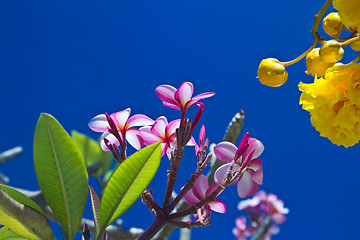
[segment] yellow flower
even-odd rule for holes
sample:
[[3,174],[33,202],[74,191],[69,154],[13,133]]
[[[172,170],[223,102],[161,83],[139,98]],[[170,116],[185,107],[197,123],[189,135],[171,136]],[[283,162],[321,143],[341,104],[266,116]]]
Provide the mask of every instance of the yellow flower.
[[300,98],[300,103],[304,109],[310,112],[312,125],[319,131],[321,136],[329,138],[335,145],[342,145],[346,147],[352,146],[360,141],[360,63],[346,65],[339,65],[329,68],[323,77],[315,79],[314,83],[309,84],[299,83],[299,90],[303,92]]
[[338,10],[341,20],[343,23],[345,25],[353,27],[360,29],[360,1],[358,0],[333,0],[333,4],[334,8]]
[[319,77],[323,76],[328,68],[333,66],[335,64],[333,63],[328,63],[323,61],[319,55],[319,52],[320,48],[314,48],[306,57],[306,61],[307,71],[305,71],[305,73],[310,75]]
[[274,58],[266,58],[268,59],[263,59],[260,64],[258,70],[258,77],[261,83],[265,85],[273,87],[277,87],[283,85],[287,80],[288,75],[286,71],[284,66],[280,64],[279,60],[278,60]]

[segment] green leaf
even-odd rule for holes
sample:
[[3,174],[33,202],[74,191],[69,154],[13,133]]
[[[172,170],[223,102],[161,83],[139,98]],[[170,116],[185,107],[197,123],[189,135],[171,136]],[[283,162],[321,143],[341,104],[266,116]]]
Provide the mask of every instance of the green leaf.
[[76,144],[82,154],[86,164],[86,166],[89,166],[98,161],[102,163],[102,165],[100,169],[96,175],[99,176],[100,173],[105,175],[105,174],[109,169],[111,167],[112,161],[112,156],[111,152],[106,152],[101,149],[99,142],[96,141],[87,136],[76,131],[72,131],[71,134],[73,140]]
[[21,236],[17,234],[16,234],[7,228],[5,227],[4,227],[0,229],[0,240],[27,240],[27,238]]
[[69,239],[73,239],[77,230],[86,205],[87,195],[88,177],[84,161],[80,152],[71,138],[56,119],[51,115],[43,113],[39,118],[36,128],[35,133],[33,149],[34,153],[34,160],[35,170],[38,182],[45,199],[59,222],[67,233]]
[[133,205],[138,198],[149,184],[153,178],[159,166],[161,157],[161,142],[158,142],[144,148],[135,153],[126,159],[114,172],[106,186],[101,200],[100,211],[100,216],[101,228],[100,235],[104,230],[105,228],[118,218]]
[[[3,225],[9,229],[15,234],[28,239],[35,240],[39,239],[44,240],[54,239],[52,231],[49,223],[47,219],[43,214],[31,207],[23,204],[15,200],[4,191],[3,188],[0,188],[0,225]],[[29,199],[24,201],[32,201]]]
[[32,200],[28,197],[22,193],[11,187],[1,184],[0,183],[0,188],[7,194],[16,201],[23,204],[28,206],[38,211],[44,215],[45,215],[44,213],[38,205]]
[[96,233],[97,236],[100,230],[100,200],[94,189],[89,185],[88,187],[89,189],[91,200],[92,209],[94,222]]

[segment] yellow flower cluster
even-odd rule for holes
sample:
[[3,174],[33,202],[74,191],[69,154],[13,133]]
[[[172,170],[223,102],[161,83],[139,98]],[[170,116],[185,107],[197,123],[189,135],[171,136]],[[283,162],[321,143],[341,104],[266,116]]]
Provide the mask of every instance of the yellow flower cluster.
[[333,0],[333,7],[339,11],[339,15],[343,24],[360,29],[360,10],[359,12],[360,6],[360,1],[358,0]]
[[329,138],[335,145],[342,145],[346,147],[352,146],[360,141],[360,63],[354,63],[352,64],[335,66],[328,69],[323,77],[315,79],[314,83],[306,84],[300,82],[299,89],[303,92],[300,98],[300,103],[304,109],[310,112],[312,125],[319,131],[321,136]]

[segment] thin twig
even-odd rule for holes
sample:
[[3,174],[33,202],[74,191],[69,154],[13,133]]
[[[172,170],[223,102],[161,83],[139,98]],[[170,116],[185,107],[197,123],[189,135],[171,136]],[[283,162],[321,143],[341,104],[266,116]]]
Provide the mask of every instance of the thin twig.
[[4,163],[11,159],[16,157],[17,156],[22,153],[23,149],[21,146],[18,146],[8,150],[1,153],[0,154],[0,163]]
[[262,223],[259,227],[256,233],[251,239],[252,240],[263,240],[269,229],[272,223],[272,220],[271,215],[267,215]]

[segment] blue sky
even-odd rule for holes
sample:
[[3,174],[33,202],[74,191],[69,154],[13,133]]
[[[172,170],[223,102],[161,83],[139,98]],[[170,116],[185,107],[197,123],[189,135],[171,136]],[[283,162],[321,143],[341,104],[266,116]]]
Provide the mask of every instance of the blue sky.
[[[344,239],[359,236],[357,231],[359,187],[358,170],[360,166],[358,145],[348,148],[334,146],[328,139],[321,137],[310,123],[310,115],[298,105],[300,94],[297,86],[300,81],[310,82],[314,79],[306,75],[304,60],[293,66],[288,67],[289,78],[286,84],[279,88],[271,88],[261,85],[256,78],[257,66],[263,58],[274,57],[284,61],[291,60],[307,49],[312,43],[311,29],[314,15],[325,1],[287,1],[283,0],[265,1],[214,0],[200,1],[97,1],[93,0],[63,1],[15,1],[5,0],[0,2],[0,100],[2,109],[0,151],[20,145],[24,148],[24,154],[1,166],[0,170],[12,179],[9,185],[34,190],[38,189],[32,159],[32,146],[34,130],[40,113],[47,112],[55,116],[68,132],[76,130],[97,139],[98,134],[91,131],[86,124],[93,116],[105,112],[116,112],[130,107],[133,113],[143,113],[154,119],[164,114],[170,120],[178,118],[178,111],[163,107],[154,90],[158,85],[169,84],[178,87],[183,81],[191,81],[194,85],[196,94],[208,91],[217,92],[214,97],[203,100],[205,107],[201,123],[206,126],[206,134],[213,143],[220,143],[228,123],[236,112],[243,108],[247,116],[241,136],[247,131],[265,144],[265,150],[261,157],[263,163],[264,183],[260,189],[277,194],[290,210],[287,221],[281,226],[281,232],[273,239]],[[228,213],[224,215],[213,213],[211,226],[194,229],[193,237],[234,239],[231,230],[235,224],[235,218],[244,213],[235,209],[239,200],[235,187],[230,187],[218,197],[227,205]],[[134,226],[144,228],[150,225],[153,215],[138,201],[123,217],[125,227]],[[157,201],[162,202],[168,161],[165,157],[152,184]],[[180,189],[195,168],[195,159],[191,148],[187,153],[180,169],[181,173],[176,188]],[[351,54],[345,48],[345,55]]]

